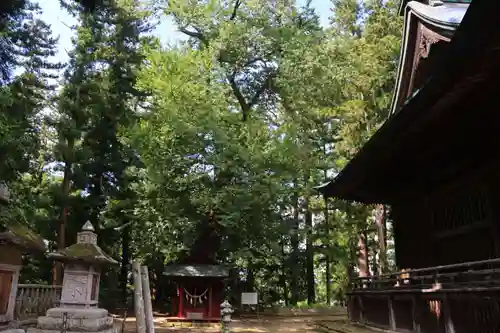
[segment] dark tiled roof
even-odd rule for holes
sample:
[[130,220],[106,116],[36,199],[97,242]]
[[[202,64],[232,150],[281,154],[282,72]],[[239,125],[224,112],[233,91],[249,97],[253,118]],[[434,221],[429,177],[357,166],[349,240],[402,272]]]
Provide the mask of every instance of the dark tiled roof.
[[[461,115],[467,116],[472,127],[476,126],[472,119],[480,121],[485,112],[482,108],[472,114],[469,108],[458,109],[454,108],[466,94],[472,94],[473,88],[481,84],[486,85],[485,80],[493,75],[498,57],[500,30],[496,25],[491,25],[500,7],[500,2],[476,1],[471,4],[448,49],[439,66],[439,70],[427,80],[423,87],[408,99],[400,111],[392,115],[362,148],[333,181],[317,188],[326,195],[351,201],[367,203],[390,203],[401,198],[397,196],[404,191],[411,191],[410,183],[415,187],[422,186],[422,180],[426,177],[431,180],[432,186],[437,186],[436,177],[441,175],[436,171],[446,171],[441,165],[444,157],[447,163],[464,168],[468,165],[459,160],[458,149],[467,150],[452,130],[459,130],[456,120]],[[477,125],[477,131],[483,129],[477,140],[488,142],[485,138],[489,123],[482,126]],[[448,109],[454,112],[454,118],[442,116],[438,118],[438,109]],[[440,140],[446,143],[447,149],[428,149]],[[454,136],[442,140],[444,129],[448,129]],[[489,29],[488,38],[476,38],[484,34],[485,29]],[[433,132],[429,133],[430,119],[434,119]],[[442,120],[443,127],[437,127],[438,120]],[[443,151],[453,155],[438,156]],[[427,155],[418,154],[414,152],[427,152]],[[436,133],[440,133],[440,139],[436,138]],[[423,137],[434,143],[429,144]],[[485,150],[490,147],[483,144]]]

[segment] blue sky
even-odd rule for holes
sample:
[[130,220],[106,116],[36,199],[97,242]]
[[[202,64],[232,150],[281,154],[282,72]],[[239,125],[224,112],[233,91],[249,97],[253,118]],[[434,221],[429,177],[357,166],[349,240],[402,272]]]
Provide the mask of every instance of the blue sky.
[[[68,61],[67,53],[71,48],[71,38],[73,34],[70,27],[77,22],[61,8],[58,0],[38,0],[39,4],[42,9],[42,13],[41,18],[51,25],[54,35],[59,37],[58,53],[55,61],[64,62]],[[174,43],[184,38],[183,34],[178,32],[177,28],[173,23],[171,19],[165,18],[156,29],[155,34],[160,37],[163,44]],[[328,19],[331,14],[331,4],[329,0],[312,0],[312,6],[320,16],[321,23],[326,26]],[[296,2],[300,5],[305,4],[305,0],[299,0]]]

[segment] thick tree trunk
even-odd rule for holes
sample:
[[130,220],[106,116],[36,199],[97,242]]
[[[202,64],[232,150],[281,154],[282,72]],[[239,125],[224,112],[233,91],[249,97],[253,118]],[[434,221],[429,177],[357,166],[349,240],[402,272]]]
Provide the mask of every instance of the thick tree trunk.
[[126,226],[122,231],[122,256],[121,260],[120,281],[120,287],[122,295],[122,301],[124,306],[127,307],[128,295],[128,291],[127,287],[128,281],[129,263],[130,259],[130,227]]
[[308,304],[310,305],[315,303],[315,287],[314,264],[314,257],[313,236],[312,213],[309,206],[310,204],[310,198],[308,193],[305,199],[305,222],[307,230],[306,249],[306,260],[307,264],[306,268],[307,284],[307,294]]
[[[292,273],[290,285],[291,291],[291,298],[290,303],[293,305],[297,305],[299,298],[298,282],[299,278],[300,271],[299,256],[299,214],[298,191],[296,187],[293,200],[294,209],[293,224],[291,232],[291,245],[292,249],[291,262],[291,271]],[[295,181],[295,185],[297,188],[297,181]]]
[[[66,230],[68,207],[70,191],[71,189],[72,163],[66,160],[65,165],[62,186],[62,207],[60,215],[59,223],[58,240],[58,249],[61,250],[66,247]],[[62,285],[63,273],[63,267],[61,262],[54,262],[53,283],[55,285]],[[73,151],[73,146],[72,142],[68,142],[68,151]]]
[[373,275],[377,275],[379,271],[378,263],[377,258],[377,250],[374,245],[372,248],[372,259],[371,263],[372,265],[371,270],[372,268],[372,273]]
[[247,292],[254,292],[255,290],[255,278],[253,265],[250,263],[249,262],[247,274],[246,289]]
[[[105,205],[105,198],[103,189],[103,185],[104,177],[101,175],[93,175],[91,182],[91,186],[89,198],[90,206],[89,219],[93,226],[97,235],[99,235],[101,230],[100,219],[101,211]],[[102,249],[106,251],[106,247],[107,245],[103,237],[98,237],[97,241],[99,246],[104,248]]]
[[369,268],[368,250],[367,241],[367,231],[363,231],[359,233],[358,243],[357,264],[359,272],[359,277],[367,277],[370,275]]
[[[325,273],[326,295],[326,304],[331,306],[331,282],[330,259],[330,247],[328,242],[325,249],[326,253],[325,258],[325,268],[326,272]],[[325,206],[324,210],[325,228],[325,235],[324,239],[329,239],[329,234],[330,230],[329,223],[329,217],[328,198],[324,196],[324,202]],[[326,171],[325,176],[326,178]]]
[[168,289],[168,281],[163,274],[165,269],[165,258],[160,252],[155,255],[156,258],[153,262],[155,275],[154,277],[153,292],[155,296],[154,303],[154,309],[161,309],[164,301],[163,299],[165,292],[165,290]]
[[377,231],[378,238],[379,256],[378,270],[379,274],[383,274],[387,272],[388,267],[387,254],[386,226],[386,210],[384,205],[378,205],[376,208],[375,218],[375,222]]
[[286,263],[285,242],[285,238],[286,237],[282,236],[281,246],[282,258],[283,256],[282,273],[281,280],[283,291],[283,297],[285,304],[285,306],[288,306],[289,302],[288,288],[287,283],[287,270]]

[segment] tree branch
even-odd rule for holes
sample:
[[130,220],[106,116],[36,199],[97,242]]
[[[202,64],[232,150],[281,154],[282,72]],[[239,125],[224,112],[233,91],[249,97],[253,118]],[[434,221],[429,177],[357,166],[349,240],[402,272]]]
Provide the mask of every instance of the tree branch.
[[232,75],[228,75],[228,80],[235,96],[238,101],[239,104],[242,111],[242,115],[243,121],[246,121],[250,108],[240,90],[236,83],[235,79],[236,71],[235,73],[234,71]]
[[276,77],[277,73],[273,72],[269,73],[265,80],[260,87],[255,93],[250,102],[247,102],[236,83],[235,78],[237,71],[234,71],[231,75],[227,77],[233,92],[239,104],[242,111],[242,121],[246,121],[248,118],[249,112],[252,107],[257,104],[261,96],[265,91],[265,90],[271,86],[272,79]]
[[242,3],[241,0],[236,0],[233,10],[233,11],[229,19],[231,21],[233,21],[235,19],[237,12],[238,9]]
[[199,31],[192,31],[187,29],[189,28],[185,27],[181,27],[179,30],[183,33],[190,37],[198,39],[204,46],[208,46],[208,41],[205,37],[199,30],[199,29],[194,28]]

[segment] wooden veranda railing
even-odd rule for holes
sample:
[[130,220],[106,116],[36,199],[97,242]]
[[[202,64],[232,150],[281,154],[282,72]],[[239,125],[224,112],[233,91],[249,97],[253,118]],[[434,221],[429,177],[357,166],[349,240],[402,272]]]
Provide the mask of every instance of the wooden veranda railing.
[[348,297],[348,312],[351,321],[399,332],[442,333],[500,333],[500,258],[488,260],[411,270],[378,276],[354,279]]
[[15,320],[21,321],[32,320],[30,319],[36,320],[37,317],[45,314],[47,310],[58,305],[60,299],[62,286],[30,284],[20,284],[17,291],[16,304],[14,314]]

